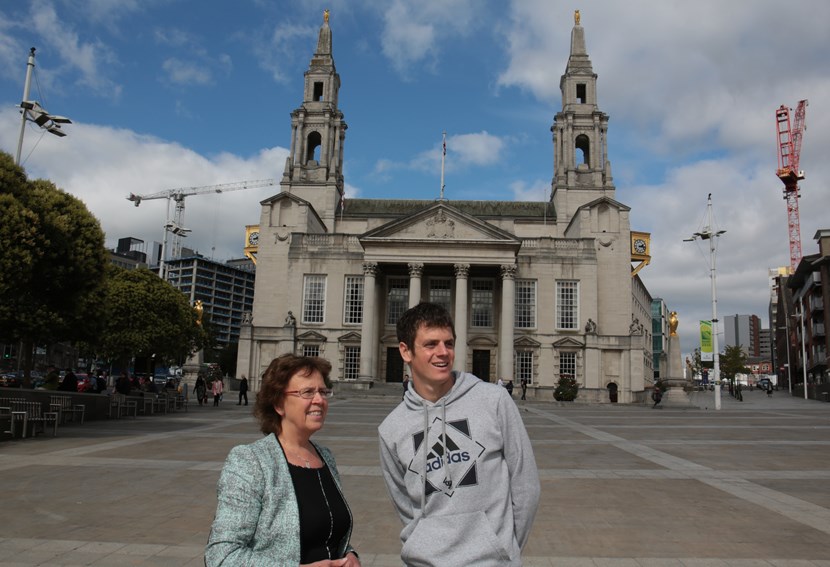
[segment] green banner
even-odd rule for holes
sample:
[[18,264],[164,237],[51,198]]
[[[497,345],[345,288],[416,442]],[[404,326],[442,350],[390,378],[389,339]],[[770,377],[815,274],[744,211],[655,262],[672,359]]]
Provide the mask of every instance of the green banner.
[[701,355],[701,361],[713,361],[714,359],[713,355],[712,326],[712,321],[700,321],[700,333]]

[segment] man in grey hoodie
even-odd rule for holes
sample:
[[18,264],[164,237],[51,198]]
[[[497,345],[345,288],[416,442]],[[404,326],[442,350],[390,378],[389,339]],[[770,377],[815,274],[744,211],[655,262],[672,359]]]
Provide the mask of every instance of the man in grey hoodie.
[[538,473],[530,442],[517,408],[505,389],[483,381],[469,373],[453,371],[455,331],[451,316],[442,306],[423,302],[405,312],[396,325],[401,356],[412,370],[411,382],[403,400],[379,426],[381,465],[386,485],[403,524],[401,558],[407,566],[521,566],[521,548],[527,541],[537,509],[540,492]]

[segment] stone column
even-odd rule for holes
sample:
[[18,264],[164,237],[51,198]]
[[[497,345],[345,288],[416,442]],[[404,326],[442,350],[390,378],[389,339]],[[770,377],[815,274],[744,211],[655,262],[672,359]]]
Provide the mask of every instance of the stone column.
[[456,335],[454,370],[464,370],[466,366],[467,350],[467,338],[468,316],[467,308],[469,264],[454,264],[456,283],[455,312],[454,320]]
[[304,163],[304,149],[303,136],[304,114],[300,113],[298,117],[296,135],[296,142],[294,158],[294,165],[300,165]]
[[409,263],[408,267],[410,279],[409,282],[409,294],[408,307],[413,307],[419,303],[421,297],[422,279],[424,264],[422,263]]
[[361,330],[361,346],[359,380],[374,380],[376,368],[376,343],[375,339],[376,327],[375,284],[378,268],[378,263],[363,262],[364,284],[363,319]]
[[518,267],[514,264],[500,265],[502,284],[501,311],[499,334],[499,377],[508,380],[513,380],[513,350],[515,307],[515,276]]

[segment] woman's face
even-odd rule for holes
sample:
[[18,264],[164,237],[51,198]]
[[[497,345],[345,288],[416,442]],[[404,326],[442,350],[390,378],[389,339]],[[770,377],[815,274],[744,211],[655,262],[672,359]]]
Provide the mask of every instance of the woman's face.
[[283,433],[308,438],[323,427],[328,408],[328,400],[316,391],[311,399],[304,399],[296,393],[287,393],[308,389],[321,390],[327,388],[323,377],[319,371],[314,370],[311,374],[305,375],[298,373],[292,376],[287,385],[282,400],[275,406],[276,412],[282,416],[281,426]]

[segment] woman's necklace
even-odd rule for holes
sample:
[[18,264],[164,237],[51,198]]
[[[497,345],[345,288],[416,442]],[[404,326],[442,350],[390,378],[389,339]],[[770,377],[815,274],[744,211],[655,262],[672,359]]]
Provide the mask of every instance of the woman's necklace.
[[283,447],[289,453],[297,459],[305,463],[305,468],[310,469],[311,467],[311,458],[302,456],[300,453],[295,450],[288,451],[286,448],[286,445],[284,441],[280,441]]

